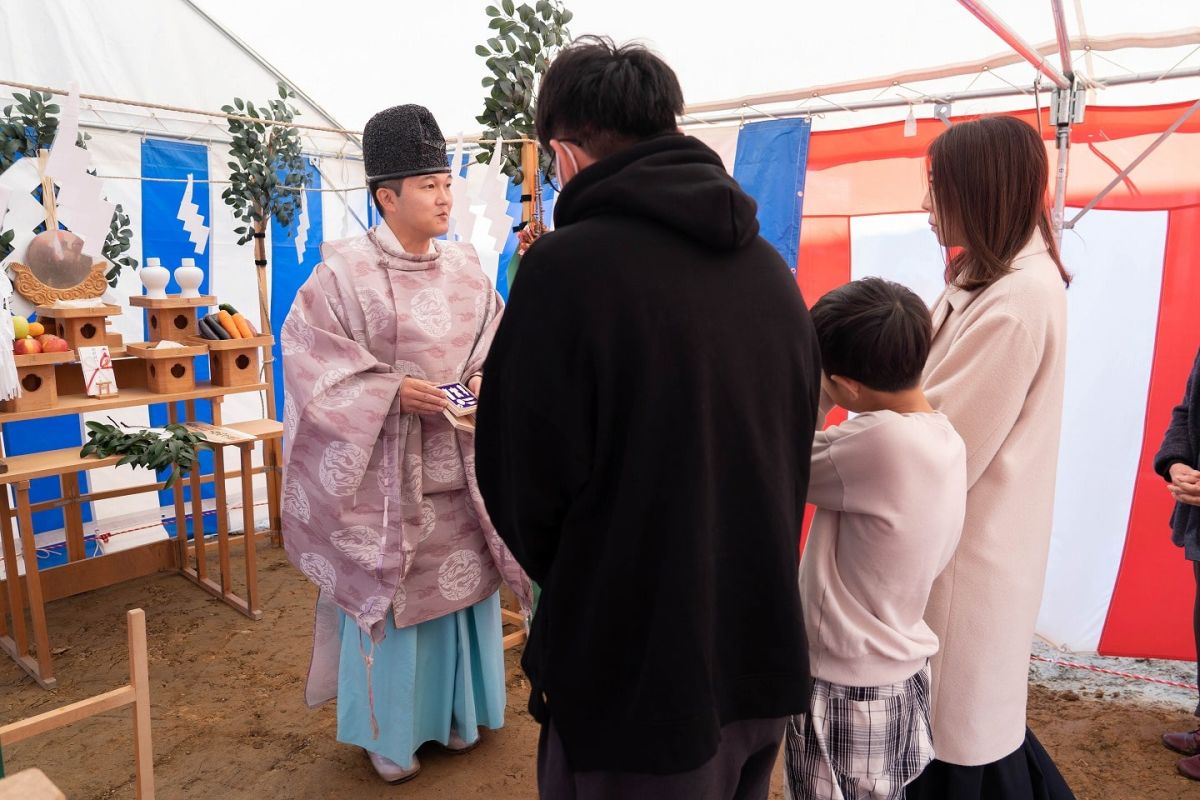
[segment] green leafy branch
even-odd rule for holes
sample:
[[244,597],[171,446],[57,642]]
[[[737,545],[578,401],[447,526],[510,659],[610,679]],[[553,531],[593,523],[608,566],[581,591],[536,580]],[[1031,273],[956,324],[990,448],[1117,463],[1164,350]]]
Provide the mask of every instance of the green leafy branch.
[[172,469],[162,488],[171,488],[183,474],[190,472],[195,465],[199,449],[212,449],[210,444],[202,437],[177,424],[168,424],[165,429],[171,436],[164,437],[149,431],[126,432],[113,425],[89,421],[87,425],[88,439],[80,451],[80,457],[106,458],[121,455],[118,466],[125,465],[156,471]]
[[[539,0],[533,5],[526,3],[516,6],[514,0],[502,0],[499,6],[487,5],[486,14],[490,17],[489,28],[495,33],[486,43],[476,47],[476,54],[483,58],[491,74],[481,82],[489,94],[484,101],[484,112],[476,118],[485,128],[484,139],[512,139],[533,138],[535,134],[535,104],[537,89],[554,56],[571,38],[567,25],[574,16],[559,0]],[[519,148],[508,148],[501,170],[518,183],[524,179]],[[476,159],[482,163],[489,161],[495,145],[484,143]],[[547,175],[552,167],[548,154],[542,154],[540,167]]]
[[121,205],[117,204],[107,237],[102,252],[103,256],[113,265],[106,274],[106,279],[110,286],[116,287],[118,282],[121,269],[126,268],[133,270],[138,267],[138,261],[128,255],[132,240],[132,231],[130,227],[130,217],[125,213]]
[[[22,157],[36,156],[38,150],[50,147],[57,133],[58,121],[55,116],[62,111],[57,104],[51,102],[52,95],[35,91],[28,95],[14,93],[13,98],[16,102],[4,108],[4,120],[0,122],[0,172],[4,171]],[[18,113],[13,115],[14,107]]]
[[263,121],[228,120],[228,129],[233,139],[230,149],[231,184],[221,195],[245,226],[234,229],[239,235],[239,245],[250,241],[256,232],[263,232],[269,219],[273,217],[287,230],[299,213],[301,202],[300,192],[308,185],[308,175],[301,149],[301,139],[298,129],[289,125],[267,125],[266,122],[291,123],[301,112],[287,101],[295,98],[294,92],[281,81],[278,85],[279,98],[270,100],[265,106],[256,106],[251,101],[235,98],[233,104],[221,107],[224,112]]
[[[0,174],[22,157],[36,157],[39,150],[47,149],[52,145],[57,134],[59,122],[55,115],[61,112],[60,106],[52,101],[52,95],[35,91],[27,95],[14,93],[13,98],[16,102],[2,109],[4,117],[0,122]],[[137,269],[139,262],[128,254],[132,246],[132,231],[129,226],[130,220],[121,205],[117,203],[109,232],[102,250],[102,256],[112,265],[105,278],[112,287],[117,285],[121,269]],[[10,254],[15,233],[11,230],[0,232],[0,260]],[[85,150],[91,138],[86,132],[80,132],[75,143]]]

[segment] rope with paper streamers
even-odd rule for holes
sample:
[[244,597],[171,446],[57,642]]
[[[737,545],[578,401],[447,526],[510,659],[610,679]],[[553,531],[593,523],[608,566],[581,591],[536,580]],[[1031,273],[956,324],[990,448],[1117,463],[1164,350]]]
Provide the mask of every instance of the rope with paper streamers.
[[1036,655],[1031,655],[1031,660],[1067,668],[1076,669],[1133,680],[1195,691],[1200,688],[1195,684],[1165,680],[1128,672],[1113,670],[1100,667],[1057,659],[1050,659]]
[[[217,111],[210,111],[180,106],[147,102],[93,94],[79,94],[80,99],[154,110],[168,111],[220,119],[235,120],[251,124],[276,125],[292,128],[350,136],[362,136],[362,131],[300,123],[276,121]],[[0,85],[30,91],[38,91],[55,95],[68,95],[68,90],[0,79]],[[477,136],[467,136],[464,141],[480,144],[494,144],[497,140],[484,138]],[[500,139],[500,143],[526,143],[533,140],[522,138],[520,139]]]

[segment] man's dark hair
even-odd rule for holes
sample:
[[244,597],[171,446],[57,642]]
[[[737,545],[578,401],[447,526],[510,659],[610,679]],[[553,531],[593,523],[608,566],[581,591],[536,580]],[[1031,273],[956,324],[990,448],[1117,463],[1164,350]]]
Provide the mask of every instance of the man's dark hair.
[[876,391],[893,392],[914,388],[919,382],[930,350],[932,334],[931,317],[926,305],[915,293],[900,284],[878,278],[866,278],[847,284],[824,295],[812,308],[811,314],[816,330],[824,371],[829,376],[838,375],[855,380]]
[[536,108],[536,131],[542,147],[548,151],[550,139],[568,140],[576,143],[595,159],[602,159],[639,141],[678,130],[677,116],[683,112],[683,94],[675,72],[660,58],[640,44],[628,44],[618,47],[607,37],[584,36],[555,57],[541,84]]
[[384,210],[377,196],[377,190],[384,188],[390,189],[398,196],[401,192],[404,182],[404,178],[396,178],[392,179],[387,179],[374,182],[369,186],[369,194],[378,214],[382,219]]

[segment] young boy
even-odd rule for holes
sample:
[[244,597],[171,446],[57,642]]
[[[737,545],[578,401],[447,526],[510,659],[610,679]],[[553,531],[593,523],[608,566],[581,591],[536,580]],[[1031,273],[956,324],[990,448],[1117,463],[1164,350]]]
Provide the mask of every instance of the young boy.
[[922,301],[907,288],[874,277],[850,283],[826,295],[811,309],[823,362],[822,419],[834,403],[856,414],[851,420],[815,434],[808,501],[818,508],[801,562],[800,581],[814,683],[809,713],[793,717],[787,731],[786,760],[790,797],[803,800],[898,800],[934,756],[929,730],[929,660],[940,644],[923,617],[932,583],[951,558],[962,531],[966,498],[965,445],[945,416],[933,410],[919,387],[931,340],[931,316]]

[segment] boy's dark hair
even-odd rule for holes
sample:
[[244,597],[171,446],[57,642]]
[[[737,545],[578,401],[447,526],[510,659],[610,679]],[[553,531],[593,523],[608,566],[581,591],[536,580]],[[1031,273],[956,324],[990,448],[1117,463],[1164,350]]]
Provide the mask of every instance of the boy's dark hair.
[[550,139],[568,140],[576,143],[595,159],[602,159],[639,141],[678,130],[677,117],[684,107],[682,90],[674,71],[659,57],[640,44],[628,44],[618,47],[607,37],[584,36],[558,54],[544,77],[539,92],[536,111],[536,131],[542,147],[548,151]]
[[878,278],[866,278],[847,284],[824,295],[812,308],[811,315],[816,329],[824,371],[829,376],[838,375],[855,380],[876,391],[893,392],[914,388],[919,382],[930,350],[932,329],[930,313],[922,300],[913,292],[900,284]]

